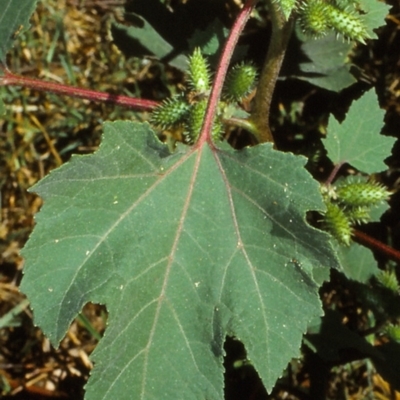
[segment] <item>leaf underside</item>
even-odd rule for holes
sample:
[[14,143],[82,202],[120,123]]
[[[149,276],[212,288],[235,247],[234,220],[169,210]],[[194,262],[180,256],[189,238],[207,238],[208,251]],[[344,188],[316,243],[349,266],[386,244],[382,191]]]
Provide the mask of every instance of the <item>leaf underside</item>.
[[329,267],[337,267],[337,261],[327,235],[309,226],[305,221],[305,211],[323,208],[317,184],[304,169],[305,158],[276,151],[266,144],[238,151],[222,144],[219,150],[210,145],[183,147],[171,155],[146,124],[119,121],[105,124],[103,143],[94,155],[78,156],[42,180],[34,189],[44,200],[44,206],[36,218],[37,224],[23,252],[26,263],[21,289],[28,295],[35,313],[35,321],[55,345],[61,340],[73,319],[87,301],[106,304],[109,314],[109,325],[93,356],[95,366],[87,387],[86,399],[223,399],[223,345],[226,335],[237,337],[245,344],[248,356],[269,391],[290,359],[298,355],[302,336],[310,320],[321,314],[318,287],[313,278],[313,272],[328,274]]

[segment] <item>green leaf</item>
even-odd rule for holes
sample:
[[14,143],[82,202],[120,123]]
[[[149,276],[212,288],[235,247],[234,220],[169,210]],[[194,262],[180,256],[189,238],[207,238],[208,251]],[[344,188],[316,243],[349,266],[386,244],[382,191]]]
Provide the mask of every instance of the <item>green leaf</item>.
[[[126,26],[119,24],[113,24],[111,31],[115,43],[126,56],[142,57],[148,55],[154,55],[184,72],[187,68],[187,61],[184,55],[192,53],[195,47],[200,47],[204,55],[212,55],[209,60],[212,66],[215,62],[217,47],[223,42],[227,35],[227,30],[220,21],[226,19],[226,10],[224,2],[217,1],[199,2],[193,1],[176,4],[172,6],[158,0],[136,0],[132,2],[126,2],[125,24],[134,26]],[[189,43],[195,46],[190,48]]]
[[390,205],[386,202],[384,202],[372,208],[370,212],[371,220],[373,222],[377,222],[381,220],[382,215],[390,209]]
[[351,65],[348,61],[348,55],[352,48],[351,44],[337,39],[336,35],[332,33],[317,39],[309,38],[304,35],[298,28],[295,33],[303,42],[301,48],[302,52],[307,56],[308,60],[299,64],[300,72],[292,76],[309,82],[325,89],[337,92],[353,84],[356,80],[350,72]]
[[189,47],[192,53],[195,48],[200,48],[203,55],[210,56],[216,55],[218,51],[222,48],[226,38],[229,32],[218,19],[216,19],[211,23],[203,30],[196,30],[192,36],[188,40]]
[[374,258],[370,250],[356,243],[352,243],[351,246],[337,246],[337,251],[343,271],[347,278],[358,281],[362,283],[367,283],[369,279],[380,271]]
[[[112,29],[113,37],[120,49],[124,52],[137,57],[142,56],[156,56],[158,59],[169,58],[169,64],[179,69],[184,70],[187,65],[187,58],[182,55],[173,54],[173,46],[166,41],[146,20],[141,19],[141,26],[134,26],[128,27],[122,24],[114,23]],[[136,47],[139,49],[135,51]]]
[[377,0],[360,0],[360,6],[363,11],[361,17],[367,29],[367,31],[371,38],[378,38],[377,34],[373,31],[385,24],[385,19],[388,13],[391,6]]
[[220,150],[208,145],[183,147],[172,156],[146,124],[119,121],[105,124],[103,143],[94,155],[73,157],[71,161],[45,178],[32,189],[44,198],[44,206],[36,218],[36,227],[23,251],[26,260],[22,290],[28,295],[35,314],[35,321],[55,345],[60,341],[74,317],[88,301],[106,304],[109,313],[108,328],[93,355],[95,367],[87,388],[87,399],[174,399],[178,398],[219,400],[223,398],[223,345],[226,335],[234,336],[245,344],[248,357],[258,371],[267,389],[271,389],[291,358],[298,356],[302,336],[310,320],[322,314],[314,273],[328,276],[330,267],[339,266],[328,235],[305,223],[306,210],[324,208],[317,184],[304,168],[305,158],[275,151],[269,143],[237,152],[224,144]]
[[0,61],[5,61],[5,57],[7,52],[10,48],[17,34],[26,30],[29,26],[29,19],[36,6],[37,0],[1,0],[0,23]]
[[344,122],[340,123],[334,119],[330,118],[328,126],[328,133],[327,138],[323,140],[329,158],[335,163],[342,163],[346,162],[361,171],[370,174],[375,172],[379,172],[387,168],[383,160],[389,156],[395,139],[391,137],[383,136],[379,134],[382,128],[383,123],[384,111],[380,109],[377,97],[373,91],[370,91],[365,94],[357,101],[353,103]]

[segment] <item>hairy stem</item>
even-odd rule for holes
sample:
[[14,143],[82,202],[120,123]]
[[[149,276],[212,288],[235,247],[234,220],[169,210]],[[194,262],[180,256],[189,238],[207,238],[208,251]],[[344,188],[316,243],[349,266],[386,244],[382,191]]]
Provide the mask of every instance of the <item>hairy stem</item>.
[[155,101],[141,99],[118,95],[70,86],[52,82],[48,82],[37,79],[30,78],[13,74],[8,71],[2,71],[5,73],[0,78],[0,86],[21,86],[44,92],[48,92],[80,98],[92,101],[110,103],[123,106],[141,111],[152,111],[159,103]]
[[271,102],[275,87],[285,54],[292,31],[293,23],[292,19],[287,20],[277,1],[268,0],[268,7],[272,23],[272,33],[266,59],[260,77],[254,102],[253,111],[250,119],[256,129],[256,133],[257,137],[260,142],[274,142],[273,136],[270,128],[269,121]]
[[356,229],[353,229],[353,235],[356,241],[365,246],[371,249],[379,252],[385,255],[390,259],[397,262],[400,262],[400,251],[396,250],[389,246],[370,236]]
[[203,125],[197,145],[200,146],[206,141],[211,144],[212,142],[211,136],[212,128],[223,86],[230,60],[240,35],[243,30],[248,19],[254,7],[258,0],[246,0],[246,1],[235,22],[230,32],[218,64],[209,99]]
[[336,164],[334,168],[328,178],[325,183],[327,186],[331,184],[337,175],[337,174],[342,166],[346,163],[345,162],[341,162],[337,164]]

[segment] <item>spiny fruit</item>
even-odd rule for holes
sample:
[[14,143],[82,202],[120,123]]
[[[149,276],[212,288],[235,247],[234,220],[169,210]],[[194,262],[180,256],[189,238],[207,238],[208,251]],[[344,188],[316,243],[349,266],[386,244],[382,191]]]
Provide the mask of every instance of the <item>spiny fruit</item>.
[[206,93],[210,88],[210,82],[211,78],[208,64],[206,60],[201,53],[200,49],[196,48],[193,53],[193,55],[189,57],[189,61],[188,80],[189,85],[192,90],[198,93]]
[[327,8],[328,12],[328,17],[330,26],[334,28],[338,33],[343,35],[343,36],[352,40],[356,40],[362,43],[365,43],[365,39],[369,36],[364,25],[358,16],[347,11],[336,8],[329,4]]
[[326,230],[332,234],[339,242],[346,245],[350,245],[350,241],[352,232],[350,221],[343,210],[338,204],[330,202],[329,201],[326,205],[327,209],[324,215],[324,223]]
[[317,37],[325,35],[330,28],[329,23],[328,17],[326,14],[326,3],[322,1],[318,0],[311,0],[303,3],[299,10],[299,20],[302,30],[306,33],[312,36]]
[[226,79],[224,87],[224,97],[229,100],[234,101],[241,101],[244,97],[248,95],[254,87],[257,74],[256,68],[250,64],[240,63],[242,64],[235,65],[229,72]]
[[[185,130],[184,135],[186,143],[191,144],[197,141],[199,135],[203,124],[207,105],[207,99],[203,99],[191,105],[191,106],[185,126]],[[214,140],[220,140],[222,135],[223,127],[219,117],[218,112],[213,123],[212,132],[212,136]]]
[[396,294],[398,294],[400,290],[399,283],[397,279],[396,274],[392,271],[382,271],[376,275],[376,278],[381,285],[390,290]]
[[346,215],[349,219],[352,224],[363,224],[369,222],[371,218],[370,214],[370,210],[369,207],[352,207],[348,208],[345,208],[344,211]]
[[322,0],[307,0],[299,8],[299,20],[302,30],[307,34],[318,37],[326,34],[328,30],[332,29],[338,34],[342,35],[346,38],[359,41],[363,43],[365,39],[369,37],[368,33],[360,15],[355,10],[351,11],[353,7],[347,2],[347,6],[343,7],[343,1],[339,1],[338,4],[334,3],[330,3]]
[[351,182],[338,187],[336,191],[337,197],[340,202],[348,206],[355,207],[370,207],[378,204],[383,201],[388,199],[391,193],[384,187],[378,183],[374,182]]
[[184,121],[189,111],[190,107],[183,97],[179,95],[168,99],[162,102],[158,107],[153,110],[151,117],[151,123],[164,129],[169,129],[175,127]]

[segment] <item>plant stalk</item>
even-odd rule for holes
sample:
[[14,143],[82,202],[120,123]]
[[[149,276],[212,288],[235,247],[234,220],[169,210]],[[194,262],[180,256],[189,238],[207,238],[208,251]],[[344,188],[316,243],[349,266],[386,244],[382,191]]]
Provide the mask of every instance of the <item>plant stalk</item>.
[[379,252],[387,257],[393,261],[400,262],[400,251],[397,250],[385,244],[363,232],[357,229],[353,229],[353,235],[356,241],[361,244],[369,248]]
[[254,7],[258,0],[246,0],[244,5],[234,23],[226,42],[217,67],[216,72],[207,106],[207,109],[197,145],[200,146],[206,141],[212,144],[211,134],[215,116],[218,108],[218,104],[221,94],[223,85],[232,55],[239,38]]
[[160,104],[155,101],[135,98],[87,89],[51,82],[44,81],[13,74],[8,71],[2,71],[5,73],[0,78],[0,86],[21,86],[43,92],[49,92],[57,94],[80,98],[92,101],[108,103],[128,107],[140,111],[151,111]]
[[270,14],[272,25],[272,33],[266,59],[260,77],[254,101],[253,110],[250,119],[256,129],[256,136],[260,142],[275,142],[271,131],[269,122],[270,110],[273,95],[276,84],[286,51],[293,27],[293,19],[287,20],[278,2],[272,0],[268,0],[268,7]]

